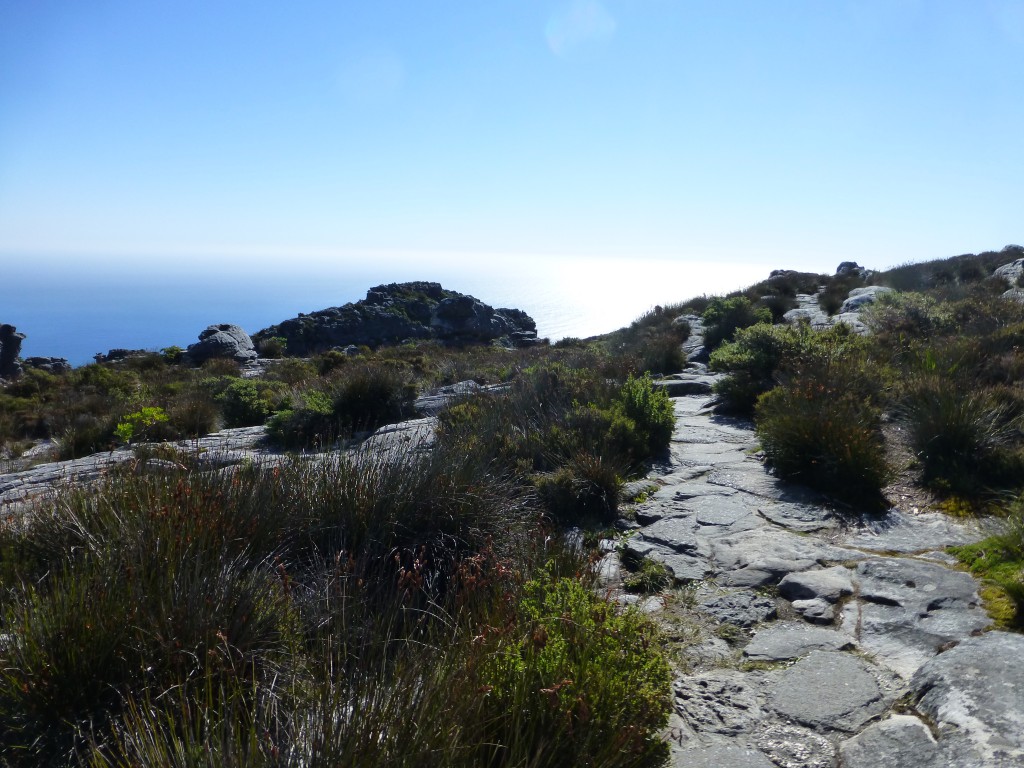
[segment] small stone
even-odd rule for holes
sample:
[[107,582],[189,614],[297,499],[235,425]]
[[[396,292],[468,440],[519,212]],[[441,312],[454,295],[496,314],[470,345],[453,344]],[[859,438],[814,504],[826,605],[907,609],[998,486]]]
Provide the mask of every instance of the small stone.
[[804,619],[813,623],[829,624],[833,622],[835,618],[835,609],[834,605],[825,600],[818,598],[806,600],[797,600],[792,603],[793,607]]
[[[766,727],[756,742],[759,749],[779,768],[832,768],[834,763],[835,749],[827,739],[805,728],[788,724],[775,723]],[[892,768],[903,768],[897,765]]]
[[777,768],[760,751],[754,748],[729,745],[715,745],[708,747],[680,750],[674,755],[673,767],[683,768]]
[[840,566],[830,568],[787,574],[779,584],[780,595],[790,600],[806,600],[821,599],[834,604],[841,598],[853,594],[852,572],[848,569]]

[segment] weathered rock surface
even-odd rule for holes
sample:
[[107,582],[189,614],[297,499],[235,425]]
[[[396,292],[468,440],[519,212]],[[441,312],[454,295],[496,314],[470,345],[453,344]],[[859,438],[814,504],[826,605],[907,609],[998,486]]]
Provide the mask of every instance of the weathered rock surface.
[[22,343],[26,336],[18,332],[15,326],[3,323],[0,327],[0,378],[8,379],[17,377],[23,371],[18,359],[20,354]]
[[884,286],[867,286],[859,288],[855,288],[850,291],[848,297],[841,307],[839,313],[841,314],[859,311],[867,305],[875,303],[881,295],[892,292],[894,289]]
[[814,651],[781,674],[776,680],[769,694],[770,706],[778,713],[796,722],[815,728],[853,732],[886,710],[887,704],[873,670],[867,663],[850,654],[821,651]]
[[212,358],[226,358],[242,364],[252,361],[258,356],[252,340],[246,332],[237,325],[228,324],[210,325],[200,334],[198,342],[189,346],[186,351],[187,358],[194,364],[198,365]]
[[31,357],[25,358],[22,362],[23,368],[41,370],[50,373],[65,373],[71,371],[72,367],[66,358],[48,357]]
[[812,626],[802,622],[777,622],[769,625],[757,632],[751,642],[744,650],[744,655],[751,660],[760,661],[786,661],[799,658],[815,650],[828,651],[840,651],[854,648],[854,644],[849,638],[835,630]]
[[[1024,714],[1024,705],[1014,698],[1024,687],[1024,665],[1007,664],[990,674],[962,664],[932,667],[960,648],[1000,633],[969,639],[992,625],[978,598],[978,583],[968,574],[948,568],[943,548],[980,539],[987,533],[974,522],[955,520],[933,512],[838,513],[813,491],[781,483],[767,472],[759,458],[750,423],[711,414],[707,395],[684,395],[673,400],[677,419],[669,460],[649,475],[661,487],[634,508],[639,525],[625,546],[633,553],[666,563],[680,581],[693,580],[692,612],[686,632],[696,634],[686,657],[693,670],[679,676],[674,687],[680,737],[673,747],[675,765],[771,765],[781,768],[860,768],[870,765],[942,766],[1019,765],[1014,738],[996,737]],[[949,723],[936,741],[918,718],[894,716],[894,702],[910,694],[947,719],[917,707],[927,718]],[[952,702],[974,698],[1007,700],[1004,714],[954,711]],[[1009,741],[979,763],[976,742],[999,744]],[[976,678],[989,677],[1007,688],[985,688]]]
[[929,717],[937,730],[940,753],[956,755],[957,766],[975,766],[1024,765],[1024,679],[1021,672],[1021,663],[1024,658],[1024,636],[1002,632],[992,632],[966,639],[953,648],[933,658],[917,670],[910,683],[918,711]]
[[377,346],[412,339],[436,339],[450,343],[483,342],[506,338],[510,345],[528,345],[537,342],[536,324],[527,314],[518,309],[494,308],[472,297],[442,288],[440,284],[428,281],[376,286],[369,290],[364,300],[299,316],[262,330],[254,335],[256,342],[273,337],[284,337],[288,355],[306,356],[351,345]]

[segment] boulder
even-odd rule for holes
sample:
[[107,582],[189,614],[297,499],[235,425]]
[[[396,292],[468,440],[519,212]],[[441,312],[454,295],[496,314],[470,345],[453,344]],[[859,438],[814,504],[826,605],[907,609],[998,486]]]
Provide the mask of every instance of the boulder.
[[994,269],[993,276],[1004,279],[1011,287],[1016,287],[1022,274],[1024,274],[1024,258],[1017,259]]
[[38,369],[50,373],[63,373],[71,371],[72,367],[67,359],[54,357],[31,357],[23,360],[23,366],[26,368]]
[[228,324],[210,325],[200,334],[198,342],[189,346],[186,352],[187,357],[193,364],[198,365],[212,358],[225,358],[233,360],[239,363],[246,363],[253,360],[258,356],[252,340],[246,332],[237,325]]
[[17,332],[15,325],[3,324],[0,328],[0,378],[15,378],[23,371],[18,359],[20,354],[22,342],[26,338],[25,334]]
[[865,306],[876,302],[879,296],[883,294],[892,292],[893,289],[883,286],[867,286],[865,287],[852,289],[840,309],[840,314],[859,311]]
[[857,263],[853,261],[847,261],[840,263],[836,271],[836,276],[843,276],[852,275],[863,276],[869,271],[862,267]]

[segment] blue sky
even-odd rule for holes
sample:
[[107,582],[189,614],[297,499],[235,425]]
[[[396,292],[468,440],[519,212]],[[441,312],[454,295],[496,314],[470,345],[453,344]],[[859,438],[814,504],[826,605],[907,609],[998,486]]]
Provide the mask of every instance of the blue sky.
[[250,264],[289,256],[295,264],[325,259],[452,253],[485,262],[519,254],[739,262],[830,271],[845,258],[875,267],[993,248],[1024,239],[1024,0],[505,0],[301,1],[0,0],[0,259],[69,252],[81,262],[113,255],[201,262],[212,254]]

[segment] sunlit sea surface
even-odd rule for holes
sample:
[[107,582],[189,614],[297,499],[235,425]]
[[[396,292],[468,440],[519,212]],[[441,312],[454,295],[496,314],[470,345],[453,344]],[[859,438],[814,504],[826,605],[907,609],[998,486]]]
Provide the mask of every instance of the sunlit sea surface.
[[713,263],[699,260],[593,259],[546,257],[385,257],[346,258],[258,257],[250,260],[168,256],[129,258],[1,253],[4,278],[0,322],[13,324],[27,336],[21,355],[67,357],[75,366],[90,362],[95,354],[114,348],[153,349],[193,343],[204,328],[214,323],[235,323],[252,333],[288,318],[364,298],[368,288],[385,283],[428,279],[497,307],[519,307],[536,319],[539,335],[554,341],[568,336],[587,337],[621,328],[655,306],[675,303],[705,293],[724,293],[766,278],[769,270],[761,263]]

